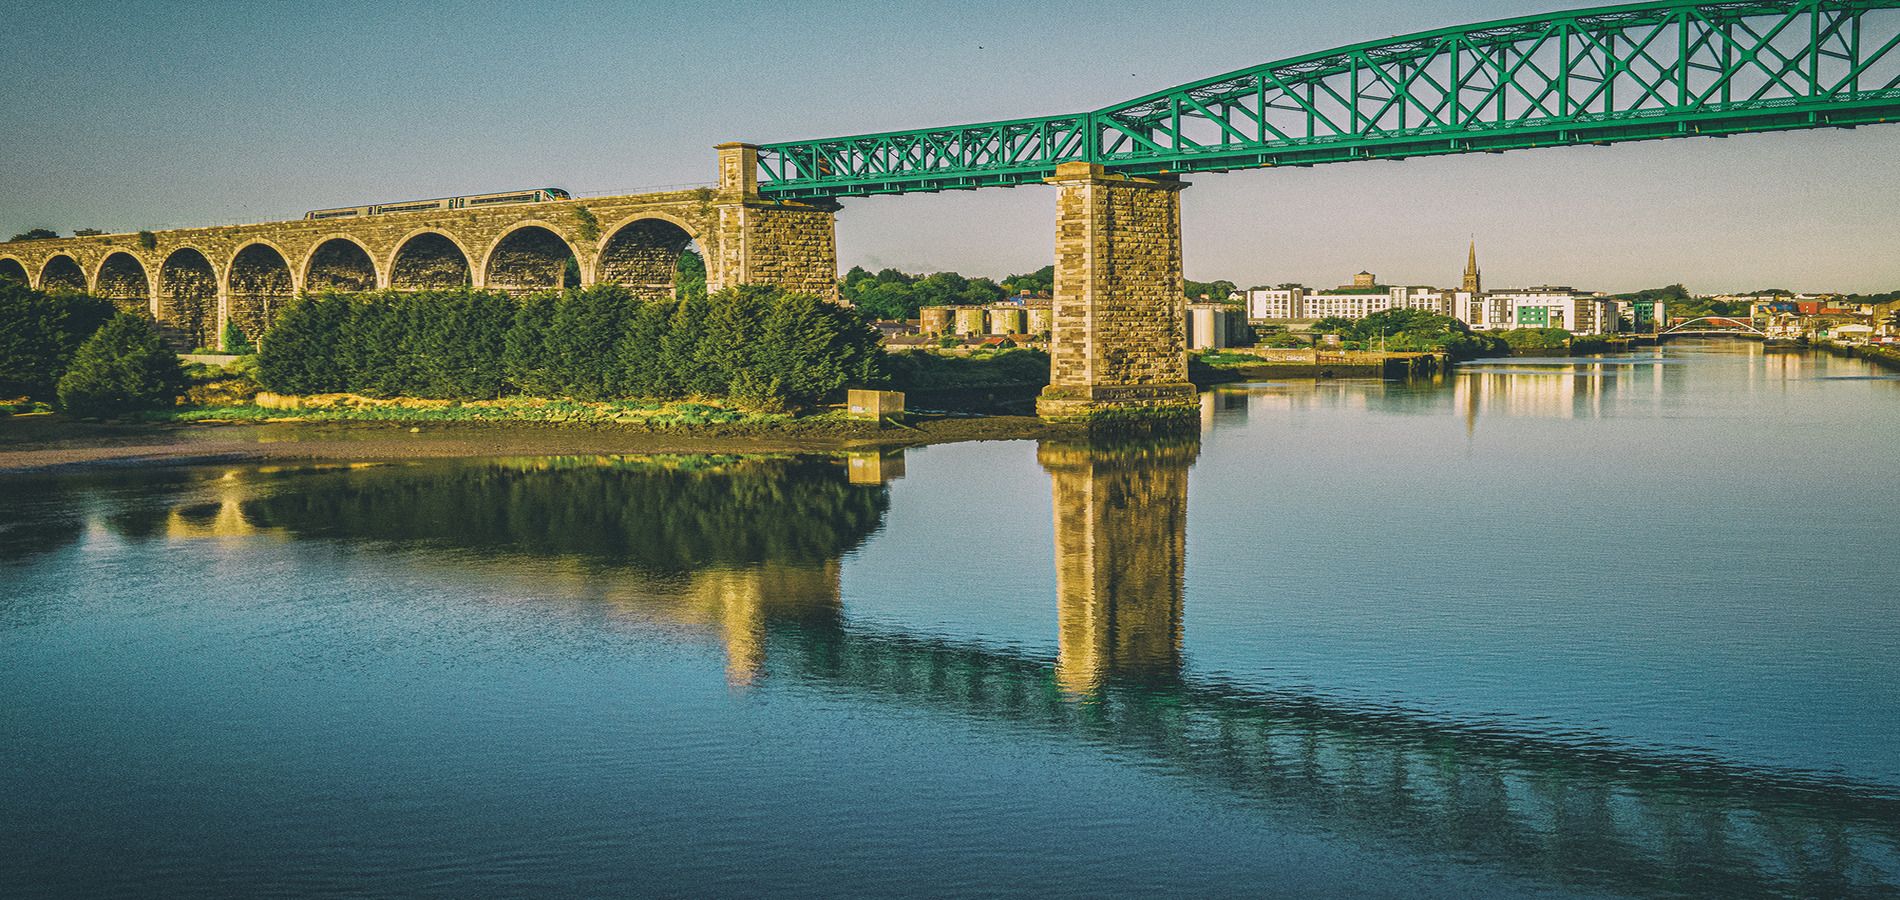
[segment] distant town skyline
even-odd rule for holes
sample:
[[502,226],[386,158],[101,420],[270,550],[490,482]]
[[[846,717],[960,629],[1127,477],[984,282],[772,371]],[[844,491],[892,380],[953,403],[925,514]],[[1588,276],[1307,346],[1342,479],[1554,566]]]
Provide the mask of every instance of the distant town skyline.
[[[551,184],[582,194],[711,181],[714,142],[812,137],[1086,109],[1246,65],[1398,33],[1591,4],[1522,0],[1458,3],[1369,0],[1331,5],[1322,16],[1298,4],[1178,3],[1158,22],[1153,7],[1124,2],[809,4],[730,3],[691,9],[662,4],[572,3],[548,10],[480,3],[448,15],[425,8],[341,2],[314,13],[288,7],[29,1],[16,5],[13,30],[0,37],[0,75],[11,84],[6,167],[0,167],[0,238],[33,227],[119,231],[295,218],[308,208]],[[1615,293],[1679,282],[1698,294],[1781,288],[1869,293],[1900,287],[1900,126],[1559,149],[1194,176],[1182,202],[1187,276],[1196,280],[1333,285],[1366,268],[1390,283],[1456,287],[1474,234],[1488,288],[1552,283]],[[1024,189],[848,200],[838,218],[839,265],[1004,276],[1050,263],[1054,189]]]

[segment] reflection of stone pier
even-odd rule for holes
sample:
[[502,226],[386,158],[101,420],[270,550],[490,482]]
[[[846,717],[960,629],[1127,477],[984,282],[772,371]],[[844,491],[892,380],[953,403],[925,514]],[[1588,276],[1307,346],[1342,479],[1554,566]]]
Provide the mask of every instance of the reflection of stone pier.
[[767,625],[777,623],[827,624],[835,628],[842,620],[840,566],[836,559],[804,565],[767,564],[741,569],[713,569],[694,573],[683,595],[680,618],[717,624],[727,651],[727,678],[730,685],[741,686],[755,682],[764,666]]
[[1052,477],[1057,575],[1058,637],[1057,680],[1065,690],[1081,693],[1096,691],[1109,677],[1173,678],[1181,666],[1181,630],[1184,586],[1187,471],[1198,452],[1198,439],[1125,445],[1043,444],[1037,458]]

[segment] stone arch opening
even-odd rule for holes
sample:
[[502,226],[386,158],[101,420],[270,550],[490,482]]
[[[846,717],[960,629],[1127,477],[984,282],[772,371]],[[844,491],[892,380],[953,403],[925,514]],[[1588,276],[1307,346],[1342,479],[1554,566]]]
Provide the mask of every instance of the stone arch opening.
[[488,255],[484,276],[484,288],[520,294],[569,286],[570,270],[577,274],[579,266],[574,251],[565,240],[549,228],[538,225],[524,225],[511,231],[498,241]]
[[[616,231],[603,246],[596,267],[596,281],[621,284],[636,296],[649,300],[670,299],[676,296],[683,280],[704,279],[704,257],[697,251],[694,236],[680,226],[667,220],[649,218],[634,221]],[[694,258],[681,263],[688,250],[694,250]]]
[[181,349],[216,346],[218,288],[215,270],[205,255],[193,248],[182,248],[169,255],[161,266],[157,319],[168,342]]
[[87,280],[82,268],[73,257],[62,254],[51,257],[43,266],[40,280],[39,289],[43,291],[66,291],[83,292],[87,290]]
[[26,268],[20,261],[10,258],[0,258],[0,280],[10,280],[25,284],[31,284],[30,276]]
[[375,290],[377,283],[376,267],[369,253],[359,244],[351,239],[339,237],[326,240],[315,248],[308,263],[304,283],[306,292],[334,291],[354,293]]
[[294,297],[294,284],[289,263],[279,251],[267,244],[254,243],[242,248],[233,259],[228,274],[228,315],[249,341],[255,342],[270,325],[278,311]]
[[232,257],[232,269],[225,275],[230,301],[230,319],[253,345],[277,315],[277,309],[282,309],[296,294],[296,285],[291,276],[291,262],[268,243],[252,243]]
[[132,254],[122,251],[113,253],[102,262],[94,287],[94,295],[112,301],[122,311],[139,313],[150,316],[151,312],[151,282],[145,266]]
[[471,267],[467,255],[452,239],[439,232],[422,232],[406,240],[397,251],[391,269],[390,288],[400,290],[418,290],[462,287],[470,284]]

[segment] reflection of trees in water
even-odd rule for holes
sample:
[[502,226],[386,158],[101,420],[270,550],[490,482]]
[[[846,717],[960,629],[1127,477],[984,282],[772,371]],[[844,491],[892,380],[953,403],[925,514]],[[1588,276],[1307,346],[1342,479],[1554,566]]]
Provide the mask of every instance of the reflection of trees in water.
[[9,479],[0,489],[5,498],[4,515],[0,515],[0,562],[18,560],[59,549],[78,541],[86,529],[88,518],[98,517],[106,528],[121,536],[137,539],[163,534],[167,520],[173,515],[179,490],[207,476],[183,470],[172,469],[133,473],[99,473],[39,478]]
[[6,495],[7,514],[0,522],[0,561],[20,560],[59,549],[76,541],[84,531],[84,520],[71,487],[56,481],[20,481],[0,486]]
[[245,518],[258,527],[281,528],[297,536],[358,541],[425,542],[453,548],[509,554],[581,557],[658,572],[689,572],[712,566],[828,562],[857,547],[880,527],[889,502],[884,486],[847,484],[837,463],[823,458],[593,457],[385,467],[303,475],[242,505]]

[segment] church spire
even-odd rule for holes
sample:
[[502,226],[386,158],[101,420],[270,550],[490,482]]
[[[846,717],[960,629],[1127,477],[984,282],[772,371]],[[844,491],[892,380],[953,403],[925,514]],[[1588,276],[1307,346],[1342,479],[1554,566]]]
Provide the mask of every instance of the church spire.
[[1475,248],[1475,235],[1471,241],[1468,258],[1468,263],[1464,273],[1461,290],[1475,294],[1480,293],[1481,289],[1480,271],[1478,266]]

